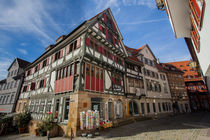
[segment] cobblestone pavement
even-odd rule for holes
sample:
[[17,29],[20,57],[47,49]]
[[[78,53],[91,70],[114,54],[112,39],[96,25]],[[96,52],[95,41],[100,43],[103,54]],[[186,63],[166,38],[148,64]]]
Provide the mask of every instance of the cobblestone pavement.
[[[171,117],[167,117],[155,120],[140,121],[127,125],[116,128],[114,128],[101,132],[101,136],[99,136],[92,139],[95,140],[101,140],[105,139],[116,140],[210,140],[210,112],[200,112],[198,113],[194,113],[182,115],[175,116]],[[4,137],[0,137],[0,140],[47,140],[47,137],[38,137],[27,134],[23,134],[21,135],[11,135]],[[69,140],[69,138],[66,138],[59,137],[55,138],[51,138],[51,140]],[[78,137],[73,140],[86,140],[87,138]]]

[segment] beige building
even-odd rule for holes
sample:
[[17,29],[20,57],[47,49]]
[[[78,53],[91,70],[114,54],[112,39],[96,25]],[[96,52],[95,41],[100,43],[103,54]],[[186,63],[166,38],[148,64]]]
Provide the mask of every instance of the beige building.
[[[162,115],[170,113],[172,113],[172,107],[171,96],[168,83],[167,77],[165,72],[159,71],[157,67],[157,63],[158,63],[156,58],[151,50],[148,45],[145,45],[137,49],[130,48],[126,48],[130,57],[136,57],[138,61],[141,61],[144,65],[142,68],[142,73],[144,84],[144,95],[139,102],[139,105],[141,112],[142,115],[152,116],[153,115]],[[166,77],[163,79],[159,78],[162,76]]]

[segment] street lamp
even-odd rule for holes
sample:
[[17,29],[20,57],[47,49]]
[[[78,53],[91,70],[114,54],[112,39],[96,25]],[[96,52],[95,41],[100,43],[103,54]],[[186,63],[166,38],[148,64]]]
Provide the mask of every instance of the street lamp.
[[156,5],[158,9],[159,10],[164,11],[165,10],[163,0],[156,0]]

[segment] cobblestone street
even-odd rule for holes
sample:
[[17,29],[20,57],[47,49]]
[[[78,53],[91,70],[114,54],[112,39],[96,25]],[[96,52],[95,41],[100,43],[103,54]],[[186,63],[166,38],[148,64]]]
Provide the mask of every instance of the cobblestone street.
[[[180,115],[172,117],[168,117],[155,120],[142,121],[123,126],[117,128],[113,128],[100,133],[102,134],[101,135],[92,139],[96,140],[109,139],[114,139],[116,140],[121,139],[126,140],[130,139],[139,140],[190,140],[209,140],[210,138],[210,113],[208,112],[201,112],[199,113],[195,113]],[[21,135],[12,135],[4,137],[0,137],[1,140],[45,140],[48,138],[46,137],[40,137],[32,136],[28,134],[23,134]],[[58,137],[56,138],[51,138],[51,140],[67,140],[67,138]],[[79,138],[75,138],[75,140],[81,140],[86,139],[88,138],[84,138],[78,137]]]

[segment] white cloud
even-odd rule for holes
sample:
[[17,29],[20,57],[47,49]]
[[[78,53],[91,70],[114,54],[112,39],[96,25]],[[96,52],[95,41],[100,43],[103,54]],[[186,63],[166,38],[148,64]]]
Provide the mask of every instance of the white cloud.
[[151,23],[158,22],[167,21],[169,20],[164,18],[162,19],[156,19],[146,20],[131,22],[120,23],[118,24],[129,25],[134,25],[147,23]]
[[152,9],[156,8],[156,4],[155,0],[122,0],[123,5],[126,6],[131,6],[135,5],[140,6],[138,5],[145,6],[146,6]]
[[5,78],[6,78],[8,71],[7,70],[11,64],[13,60],[5,58],[0,58],[0,65],[1,63],[0,68],[0,80],[4,79]]
[[[52,37],[53,32],[57,32],[57,33],[62,31],[55,23],[55,22],[49,14],[45,6],[49,4],[46,3],[42,0],[12,0],[12,2],[10,1],[12,3],[6,3],[2,1],[0,1],[0,10],[1,8],[0,17],[0,29],[3,30],[14,32],[22,32],[36,35],[41,41],[45,40],[53,42],[54,40]],[[50,28],[45,24],[51,24],[49,25],[53,26],[53,31],[49,32],[48,28]]]
[[25,49],[17,49],[19,52],[25,55],[29,54],[28,53]]
[[20,46],[24,46],[22,47],[27,46],[27,43],[22,42],[21,44],[20,42]]

